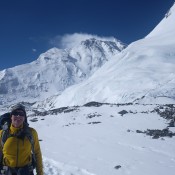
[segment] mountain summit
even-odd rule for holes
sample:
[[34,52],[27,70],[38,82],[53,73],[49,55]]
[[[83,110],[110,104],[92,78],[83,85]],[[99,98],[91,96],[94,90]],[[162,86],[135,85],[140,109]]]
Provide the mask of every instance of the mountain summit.
[[86,79],[92,75],[96,70],[126,47],[127,46],[115,39],[113,42],[105,40],[99,40],[92,38],[81,42],[74,47],[67,49],[63,49],[53,48],[42,54],[39,57],[36,61],[26,64],[7,69],[0,72],[0,104],[13,103],[19,101],[36,102],[34,101],[42,100],[56,94],[60,94],[64,90],[71,85],[78,83]]

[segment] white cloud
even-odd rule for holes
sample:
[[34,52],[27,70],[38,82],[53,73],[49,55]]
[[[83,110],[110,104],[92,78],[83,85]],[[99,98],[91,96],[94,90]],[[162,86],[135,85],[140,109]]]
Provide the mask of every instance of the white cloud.
[[55,47],[62,48],[70,48],[77,45],[78,44],[82,41],[87,39],[94,38],[102,40],[114,41],[116,39],[113,37],[102,37],[95,35],[83,33],[75,33],[73,34],[66,34],[62,36],[59,36],[59,35],[54,38],[50,40],[50,44]]

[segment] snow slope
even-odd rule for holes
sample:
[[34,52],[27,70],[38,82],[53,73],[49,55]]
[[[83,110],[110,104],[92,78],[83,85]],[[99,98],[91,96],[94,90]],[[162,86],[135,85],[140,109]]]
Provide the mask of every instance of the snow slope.
[[[44,112],[32,117],[33,112],[31,111],[28,119],[32,127],[36,128],[38,132],[43,155],[45,175],[117,175],[158,175],[166,175],[164,174],[174,175],[175,167],[175,157],[174,153],[175,149],[175,137],[161,137],[157,139],[154,139],[150,136],[143,133],[139,133],[138,131],[145,131],[148,129],[153,130],[157,129],[162,130],[166,128],[170,122],[170,119],[165,119],[158,114],[155,109],[157,109],[162,112],[166,110],[172,110],[175,106],[171,108],[167,106],[151,105],[134,105],[130,104],[121,105],[107,104],[101,105],[100,103],[99,107],[95,106],[70,107],[53,111],[52,114],[45,115]],[[175,132],[175,127],[169,127],[170,132]]]
[[173,34],[175,30],[175,25],[173,25],[174,21],[175,6],[175,2],[174,5],[170,8],[162,21],[148,34],[146,38],[151,37],[163,35],[166,35],[167,32],[168,36],[171,32]]
[[56,107],[66,106],[73,105],[81,105],[90,101],[94,101],[114,103],[139,102],[142,103],[154,103],[154,101],[157,103],[175,103],[175,33],[175,5],[173,5],[168,14],[146,38],[137,41],[132,43],[124,50],[97,71],[87,80],[79,84],[72,86],[67,89],[60,95],[50,102],[49,106]]

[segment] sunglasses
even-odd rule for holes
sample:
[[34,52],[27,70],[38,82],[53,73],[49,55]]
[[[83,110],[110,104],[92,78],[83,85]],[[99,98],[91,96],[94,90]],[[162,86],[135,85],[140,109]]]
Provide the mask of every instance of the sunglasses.
[[21,112],[15,111],[11,113],[13,114],[11,115],[18,116],[24,117],[25,116],[24,112]]

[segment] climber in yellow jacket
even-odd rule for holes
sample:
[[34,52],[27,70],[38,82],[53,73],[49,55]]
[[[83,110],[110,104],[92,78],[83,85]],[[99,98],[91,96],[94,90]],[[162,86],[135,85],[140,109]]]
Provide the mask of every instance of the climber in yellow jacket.
[[[43,175],[43,171],[42,158],[39,141],[38,139],[38,135],[35,129],[32,128],[27,126],[25,121],[27,121],[25,107],[20,104],[16,104],[12,109],[10,114],[11,120],[11,125],[9,128],[8,134],[7,134],[2,130],[0,130],[0,138],[1,144],[0,148],[1,160],[2,169],[0,173],[0,175],[2,171],[5,175],[33,175],[33,170],[35,166],[37,175]],[[29,133],[32,138],[33,139],[29,138]],[[3,138],[6,137],[5,139]]]

